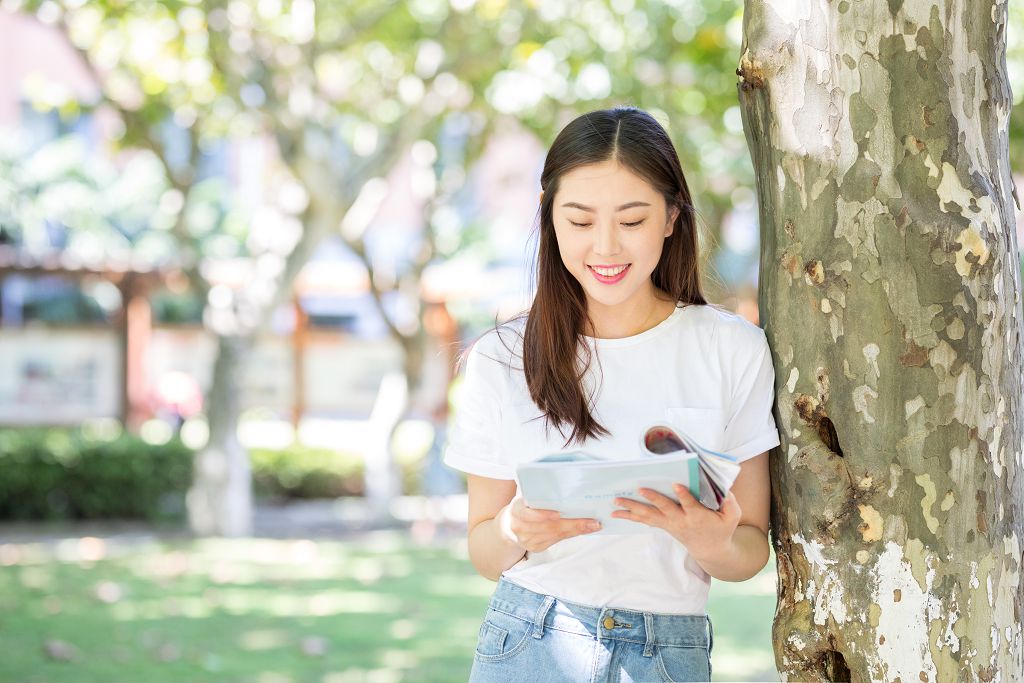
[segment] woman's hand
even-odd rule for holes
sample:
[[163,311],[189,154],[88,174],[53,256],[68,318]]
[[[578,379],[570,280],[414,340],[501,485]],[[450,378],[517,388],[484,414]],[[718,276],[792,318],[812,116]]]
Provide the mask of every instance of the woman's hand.
[[495,518],[502,536],[505,540],[522,548],[528,552],[541,552],[560,540],[587,533],[591,533],[600,529],[600,523],[597,519],[583,518],[562,518],[558,511],[526,507],[521,495],[518,493],[509,503],[499,511]]
[[612,511],[612,517],[627,519],[663,529],[684,545],[695,558],[713,557],[722,552],[730,543],[741,516],[741,509],[732,491],[728,492],[718,511],[711,510],[696,500],[686,487],[675,484],[674,489],[681,502],[676,501],[656,491],[645,488],[638,489],[641,496],[651,501],[651,505],[625,498],[616,498],[614,504],[626,509]]

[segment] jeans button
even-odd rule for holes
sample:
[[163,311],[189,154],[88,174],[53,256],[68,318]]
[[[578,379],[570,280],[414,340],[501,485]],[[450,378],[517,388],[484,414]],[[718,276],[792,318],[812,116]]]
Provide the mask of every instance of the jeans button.
[[603,621],[603,625],[605,629],[609,630],[613,629],[615,624],[614,620],[612,616],[606,616]]

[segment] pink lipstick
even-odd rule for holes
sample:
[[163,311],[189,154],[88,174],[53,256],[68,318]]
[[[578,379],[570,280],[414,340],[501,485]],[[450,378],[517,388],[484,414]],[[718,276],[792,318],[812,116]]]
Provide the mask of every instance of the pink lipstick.
[[618,282],[624,278],[628,272],[632,264],[627,264],[621,272],[612,276],[606,276],[599,273],[591,266],[586,266],[599,282],[606,284],[613,284]]

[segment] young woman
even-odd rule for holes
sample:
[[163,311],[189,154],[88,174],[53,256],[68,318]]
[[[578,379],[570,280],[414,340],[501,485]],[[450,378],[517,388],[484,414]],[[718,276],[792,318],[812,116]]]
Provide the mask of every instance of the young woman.
[[[768,451],[780,443],[773,414],[774,367],[764,331],[738,315],[707,305],[699,287],[698,242],[690,194],[670,137],[651,115],[630,106],[587,113],[568,124],[555,139],[543,167],[535,298],[528,312],[482,335],[468,352],[456,416],[445,450],[445,463],[468,474],[470,559],[482,575],[498,582],[479,632],[470,681],[709,681],[713,630],[705,609],[711,577],[738,582],[754,576],[767,563],[769,502]],[[568,449],[610,458],[638,458],[640,430],[657,421],[677,426],[704,446],[740,459],[741,472],[720,511],[707,510],[681,486],[675,491],[681,502],[646,489],[617,500],[614,515],[646,527],[635,534],[596,534],[597,520],[561,518],[558,512],[525,507],[514,480],[516,464]]]

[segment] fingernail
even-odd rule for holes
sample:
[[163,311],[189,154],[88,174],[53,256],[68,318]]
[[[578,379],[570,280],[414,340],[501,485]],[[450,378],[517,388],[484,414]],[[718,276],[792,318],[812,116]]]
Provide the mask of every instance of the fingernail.
[[594,521],[593,522],[589,522],[587,525],[588,530],[593,531],[595,531],[601,528],[601,526],[600,522]]

